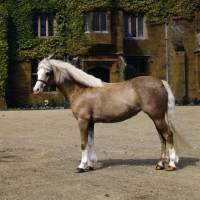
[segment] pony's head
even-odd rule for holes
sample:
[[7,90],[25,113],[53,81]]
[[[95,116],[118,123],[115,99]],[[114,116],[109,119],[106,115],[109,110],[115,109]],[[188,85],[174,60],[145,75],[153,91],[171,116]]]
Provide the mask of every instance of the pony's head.
[[52,85],[54,82],[53,74],[53,70],[51,65],[49,61],[49,58],[45,58],[39,63],[38,68],[38,73],[37,71],[38,78],[36,83],[33,89],[33,92],[36,94],[40,94],[44,92],[47,87]]
[[33,90],[35,94],[41,94],[44,90],[45,87],[50,86],[55,83],[58,85],[63,83],[66,79],[73,82],[77,82],[85,86],[92,87],[103,87],[102,81],[101,80],[90,75],[77,68],[69,63],[53,59],[50,59],[50,56],[49,58],[45,58],[39,63],[38,70],[37,75],[38,73],[38,79],[35,86],[34,86]]

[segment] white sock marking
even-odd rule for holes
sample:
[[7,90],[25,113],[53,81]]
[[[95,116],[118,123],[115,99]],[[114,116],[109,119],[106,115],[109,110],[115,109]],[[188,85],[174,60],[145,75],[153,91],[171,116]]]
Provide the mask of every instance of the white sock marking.
[[174,148],[170,149],[169,147],[169,155],[170,159],[169,166],[174,167],[176,167],[175,162],[178,162],[179,161],[179,157],[177,156]]
[[87,148],[83,151],[82,152],[82,157],[80,165],[79,164],[78,168],[85,169],[87,165],[88,157],[88,153]]

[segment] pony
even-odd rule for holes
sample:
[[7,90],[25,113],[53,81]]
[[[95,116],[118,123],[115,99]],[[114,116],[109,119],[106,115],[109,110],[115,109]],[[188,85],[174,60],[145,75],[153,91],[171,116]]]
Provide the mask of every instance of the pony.
[[[99,79],[82,71],[69,63],[57,60],[55,59],[45,58],[38,64],[38,79],[33,89],[34,94],[42,94],[47,86],[55,85],[69,102],[70,104],[72,113],[77,120],[80,132],[82,156],[81,161],[75,172],[79,173],[95,169],[95,164],[97,160],[94,147],[94,123],[111,123],[123,121],[136,115],[141,111],[147,114],[152,120],[157,130],[161,143],[161,151],[160,158],[156,166],[156,170],[160,170],[173,171],[177,169],[176,164],[180,159],[177,155],[177,151],[186,149],[190,146],[184,135],[180,133],[180,132],[175,112],[175,99],[167,82],[150,76],[141,76],[129,80],[116,83],[109,83],[103,82]],[[166,145],[169,150],[169,160],[166,154]],[[169,163],[167,167],[165,167],[165,163]]]

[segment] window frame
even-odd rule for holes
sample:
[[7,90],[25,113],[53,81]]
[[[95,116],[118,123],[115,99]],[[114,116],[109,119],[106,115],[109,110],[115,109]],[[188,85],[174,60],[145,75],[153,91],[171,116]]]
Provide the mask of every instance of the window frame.
[[124,38],[128,38],[141,39],[145,38],[145,26],[144,21],[145,17],[144,14],[141,14],[135,15],[131,13],[124,13]]
[[86,13],[86,18],[85,29],[85,33],[91,33],[89,32],[100,33],[108,33],[108,11],[94,11]]
[[[55,14],[53,13],[45,14],[47,13],[42,13],[40,14],[35,14],[33,18],[33,32],[36,37],[46,38],[54,36],[56,31],[55,28],[56,22],[55,18]],[[43,29],[46,29],[44,30],[45,34],[43,34]],[[46,19],[43,19],[44,18]]]

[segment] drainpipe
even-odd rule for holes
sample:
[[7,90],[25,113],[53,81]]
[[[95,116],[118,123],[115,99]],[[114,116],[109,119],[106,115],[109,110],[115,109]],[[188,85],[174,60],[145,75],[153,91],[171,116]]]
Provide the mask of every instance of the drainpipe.
[[168,65],[169,67],[168,60],[168,26],[166,22],[165,24],[165,38],[166,52],[166,64],[165,62],[166,68],[166,80],[168,83],[168,75],[169,77],[168,72]]

